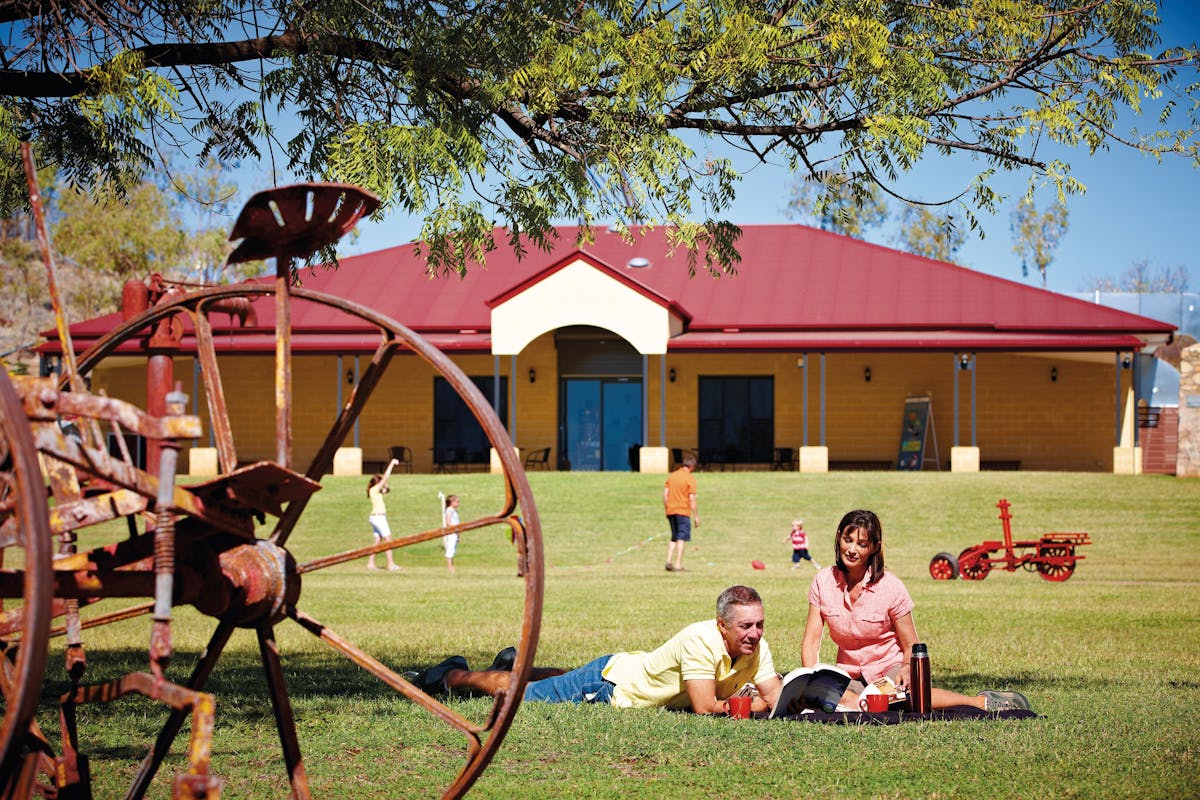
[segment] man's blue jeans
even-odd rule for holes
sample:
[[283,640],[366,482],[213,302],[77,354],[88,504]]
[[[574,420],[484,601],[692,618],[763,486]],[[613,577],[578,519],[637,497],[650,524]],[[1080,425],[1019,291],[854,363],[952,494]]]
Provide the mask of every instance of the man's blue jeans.
[[611,700],[615,686],[603,678],[602,673],[612,656],[609,654],[596,659],[583,666],[557,676],[528,683],[525,689],[524,700],[529,701],[560,703],[564,702],[577,703],[607,703]]

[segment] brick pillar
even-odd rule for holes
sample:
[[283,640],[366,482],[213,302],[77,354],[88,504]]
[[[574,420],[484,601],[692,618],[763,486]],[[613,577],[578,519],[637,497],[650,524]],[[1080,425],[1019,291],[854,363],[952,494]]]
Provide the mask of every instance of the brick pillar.
[[1182,477],[1200,477],[1200,344],[1195,344],[1184,349],[1181,354],[1177,466],[1177,476]]

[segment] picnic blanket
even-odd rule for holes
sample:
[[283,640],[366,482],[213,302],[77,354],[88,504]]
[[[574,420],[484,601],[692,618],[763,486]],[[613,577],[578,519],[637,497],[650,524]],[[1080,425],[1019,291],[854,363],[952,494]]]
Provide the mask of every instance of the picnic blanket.
[[817,711],[783,716],[778,718],[793,721],[832,724],[855,725],[887,725],[918,721],[987,720],[1011,720],[1035,718],[1040,716],[1033,711],[1017,709],[1001,711],[986,711],[969,706],[955,706],[944,709],[936,710],[926,714],[918,714],[899,710],[876,713],[852,712],[838,712],[828,713]]

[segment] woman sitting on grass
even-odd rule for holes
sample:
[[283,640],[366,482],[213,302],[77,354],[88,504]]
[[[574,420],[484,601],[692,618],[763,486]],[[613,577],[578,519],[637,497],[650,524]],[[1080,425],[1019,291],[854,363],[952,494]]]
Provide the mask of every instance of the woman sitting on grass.
[[[905,691],[909,691],[911,648],[917,637],[911,613],[914,605],[903,583],[891,572],[885,571],[882,547],[882,526],[875,513],[857,509],[846,514],[839,523],[835,539],[835,564],[819,571],[813,580],[809,592],[809,611],[802,641],[802,666],[811,667],[818,663],[823,627],[828,624],[832,641],[838,646],[837,665],[854,677],[843,698],[842,705],[857,707],[858,696],[867,685],[887,676]],[[931,707],[938,709],[954,706],[969,706],[990,711],[1029,709],[1029,702],[1020,692],[988,690],[972,697],[937,688],[932,688]]]

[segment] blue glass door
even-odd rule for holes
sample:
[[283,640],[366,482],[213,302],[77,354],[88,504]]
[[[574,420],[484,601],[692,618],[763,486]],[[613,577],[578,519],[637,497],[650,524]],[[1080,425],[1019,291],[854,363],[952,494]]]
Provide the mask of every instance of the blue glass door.
[[603,469],[607,471],[629,471],[633,469],[636,455],[630,450],[640,444],[642,429],[642,389],[640,381],[618,380],[604,382],[602,388],[602,433]]
[[630,471],[631,467],[630,448],[640,443],[642,424],[641,381],[621,378],[570,378],[563,380],[560,452],[566,462],[560,467],[576,471]]

